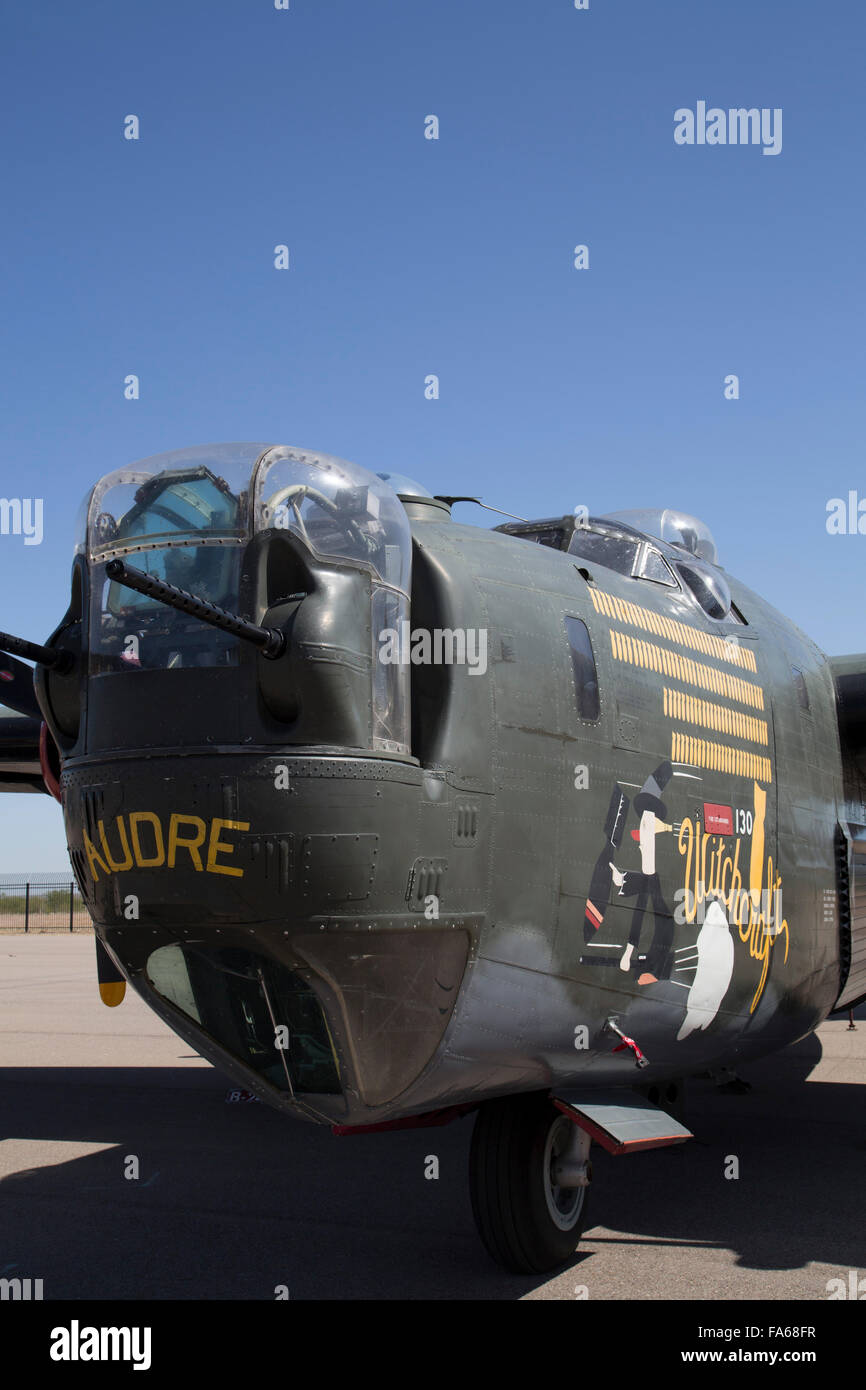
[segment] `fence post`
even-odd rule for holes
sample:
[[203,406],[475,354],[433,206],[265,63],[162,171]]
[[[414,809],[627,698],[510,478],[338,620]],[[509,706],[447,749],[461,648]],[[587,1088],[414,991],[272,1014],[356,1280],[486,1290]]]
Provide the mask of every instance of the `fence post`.
[[29,930],[30,893],[30,884],[28,881],[25,886],[25,927],[24,925],[25,935]]
[[74,882],[70,882],[70,889],[69,912],[69,930],[71,934],[74,929],[74,892],[75,886]]

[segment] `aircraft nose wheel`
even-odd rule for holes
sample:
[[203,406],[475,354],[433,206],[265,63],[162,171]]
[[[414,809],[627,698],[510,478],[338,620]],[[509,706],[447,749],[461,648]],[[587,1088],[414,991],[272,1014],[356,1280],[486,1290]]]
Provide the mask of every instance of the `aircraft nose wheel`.
[[588,1159],[589,1137],[555,1107],[545,1092],[488,1101],[480,1109],[475,1122],[470,1153],[470,1188],[474,1218],[482,1241],[492,1258],[511,1272],[534,1274],[558,1268],[571,1257],[579,1241],[586,1220],[590,1174]]

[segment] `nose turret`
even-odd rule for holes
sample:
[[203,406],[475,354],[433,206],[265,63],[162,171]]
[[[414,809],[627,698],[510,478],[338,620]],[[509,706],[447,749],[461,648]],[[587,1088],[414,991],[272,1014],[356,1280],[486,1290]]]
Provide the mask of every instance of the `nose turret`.
[[[452,840],[451,791],[437,778],[435,802],[410,746],[410,669],[406,663],[381,660],[381,634],[409,625],[413,506],[446,516],[447,505],[419,494],[401,499],[388,481],[340,460],[283,446],[209,446],[147,462],[109,476],[90,495],[74,573],[74,602],[59,631],[77,642],[74,672],[48,672],[40,696],[63,753],[62,792],[71,860],[101,941],[151,1007],[204,1055],[267,1100],[317,1119],[356,1122],[395,1100],[424,1071],[449,1022],[469,952],[469,929],[439,909]],[[60,685],[74,680],[77,706]]]

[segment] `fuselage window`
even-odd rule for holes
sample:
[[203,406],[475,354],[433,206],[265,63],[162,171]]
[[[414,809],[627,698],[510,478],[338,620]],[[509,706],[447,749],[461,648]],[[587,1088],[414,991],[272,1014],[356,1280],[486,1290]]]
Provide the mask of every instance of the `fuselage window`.
[[806,683],[802,672],[797,668],[791,667],[792,675],[797,695],[799,705],[803,710],[808,712],[810,709],[810,702]]
[[519,523],[506,523],[493,528],[495,532],[500,532],[557,550],[567,550],[569,538],[574,530],[575,522],[573,517],[566,517],[535,522]]
[[587,627],[583,621],[575,617],[565,616],[565,623],[570,649],[578,711],[581,719],[594,721],[598,719],[600,709],[598,675],[591,641]]
[[565,529],[561,525],[543,528],[532,532],[528,531],[524,534],[526,538],[538,544],[559,550],[563,549],[563,542],[565,538]]

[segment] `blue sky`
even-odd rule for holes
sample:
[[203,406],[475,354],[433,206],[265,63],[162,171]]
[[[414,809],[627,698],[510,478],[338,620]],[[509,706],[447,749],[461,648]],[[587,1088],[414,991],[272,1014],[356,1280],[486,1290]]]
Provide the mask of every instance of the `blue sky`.
[[[866,489],[864,470],[864,185],[859,137],[866,12],[853,0],[734,0],[723,8],[682,0],[592,0],[586,12],[563,0],[296,0],[282,13],[268,0],[151,0],[145,5],[5,0],[0,19],[3,311],[0,327],[0,495],[44,497],[43,544],[0,535],[3,628],[42,641],[65,610],[75,514],[88,484],[112,468],[156,452],[217,440],[274,439],[416,476],[435,492],[466,492],[524,516],[671,504],[708,522],[726,568],[766,596],[830,653],[866,648],[852,609],[862,583],[866,537],[826,534],[827,499]],[[674,110],[709,106],[783,108],[783,151],[674,144]],[[45,797],[8,799],[0,869],[67,867],[59,809]],[[274,270],[274,246],[289,245],[291,269]],[[575,244],[590,246],[589,270],[573,269]],[[124,400],[124,377],[140,376],[140,400]],[[126,115],[140,117],[140,140],[122,138]],[[724,399],[724,378],[739,375],[740,400]],[[439,375],[440,399],[425,400],[424,379]],[[440,118],[439,141],[423,138],[428,114]]]

